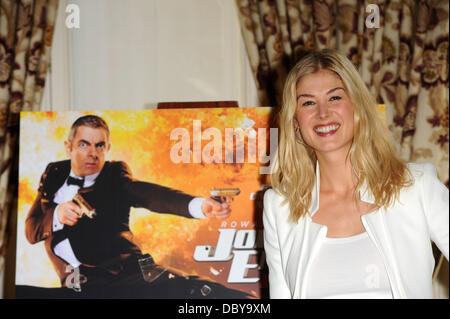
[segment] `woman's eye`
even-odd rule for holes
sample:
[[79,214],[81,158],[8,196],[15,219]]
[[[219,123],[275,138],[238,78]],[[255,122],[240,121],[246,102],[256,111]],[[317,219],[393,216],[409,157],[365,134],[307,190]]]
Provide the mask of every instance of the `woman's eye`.
[[314,102],[312,101],[307,101],[303,103],[302,102],[302,106],[309,106],[314,104]]
[[332,96],[330,99],[330,101],[334,101],[339,100],[342,98],[339,96]]

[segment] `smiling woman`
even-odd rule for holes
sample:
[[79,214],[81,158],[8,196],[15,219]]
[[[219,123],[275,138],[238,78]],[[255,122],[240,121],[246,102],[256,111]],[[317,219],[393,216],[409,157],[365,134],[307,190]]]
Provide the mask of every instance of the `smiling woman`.
[[289,73],[284,87],[282,108],[279,113],[280,139],[271,176],[273,189],[266,192],[264,198],[264,244],[269,273],[270,298],[431,298],[434,263],[430,239],[434,241],[448,260],[448,213],[449,191],[437,178],[435,168],[430,164],[403,163],[396,155],[388,142],[377,114],[375,101],[353,65],[345,56],[332,49],[309,53]]
[[[318,158],[339,165],[339,172],[351,172],[347,177],[347,189],[353,189],[352,193],[357,194],[365,182],[370,186],[377,206],[386,206],[397,196],[401,188],[410,184],[410,178],[406,164],[398,159],[386,138],[382,124],[377,115],[375,100],[362,80],[353,64],[344,56],[333,50],[324,50],[318,53],[313,53],[305,57],[292,69],[287,78],[284,90],[284,103],[279,115],[280,129],[281,133],[278,153],[279,167],[275,166],[272,183],[289,200],[292,212],[291,216],[294,220],[306,214],[311,202],[310,190],[315,182],[315,166]],[[332,150],[337,147],[342,150],[338,155],[335,151],[325,158],[320,150]],[[335,128],[340,127],[335,131],[326,131],[329,125]],[[385,169],[378,169],[379,161]],[[338,147],[345,144],[347,148]],[[339,176],[340,181],[345,177]]]

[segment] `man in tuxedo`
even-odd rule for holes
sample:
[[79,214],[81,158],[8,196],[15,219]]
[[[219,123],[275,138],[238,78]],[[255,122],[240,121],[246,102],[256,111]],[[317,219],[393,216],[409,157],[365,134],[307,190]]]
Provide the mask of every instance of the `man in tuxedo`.
[[[130,207],[143,207],[155,212],[168,213],[190,218],[227,218],[231,212],[229,201],[221,203],[209,198],[199,198],[162,186],[134,179],[126,163],[118,161],[106,161],[105,157],[110,147],[108,126],[102,118],[92,115],[79,117],[72,125],[65,147],[69,160],[51,163],[47,167],[41,178],[36,199],[27,216],[25,230],[28,241],[33,244],[44,240],[47,253],[61,281],[63,287],[69,285],[75,273],[83,284],[79,288],[90,297],[131,297],[162,296],[161,284],[149,284],[143,280],[138,260],[143,258],[141,251],[130,239],[131,235],[128,223]],[[78,193],[82,194],[87,203],[95,209],[95,215],[91,218],[82,214],[82,210],[72,199]],[[177,276],[177,280],[182,280],[181,276]],[[156,292],[152,287],[159,287]]]

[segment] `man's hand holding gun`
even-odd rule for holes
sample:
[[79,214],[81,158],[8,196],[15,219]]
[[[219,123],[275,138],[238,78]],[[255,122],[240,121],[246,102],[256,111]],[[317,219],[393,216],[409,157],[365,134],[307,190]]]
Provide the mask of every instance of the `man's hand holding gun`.
[[78,192],[74,197],[72,201],[68,201],[58,205],[57,212],[57,216],[59,221],[63,224],[70,226],[74,226],[83,215],[85,215],[92,219],[95,215],[95,211]]
[[219,218],[223,219],[229,217],[231,213],[231,202],[233,201],[233,197],[238,195],[240,192],[240,188],[213,188],[210,192],[211,198],[206,198],[202,206],[202,210],[206,217],[211,218]]

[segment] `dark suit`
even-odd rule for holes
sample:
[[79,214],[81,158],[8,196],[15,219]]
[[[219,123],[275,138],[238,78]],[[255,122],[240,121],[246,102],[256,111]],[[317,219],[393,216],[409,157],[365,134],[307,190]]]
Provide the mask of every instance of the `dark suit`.
[[106,162],[95,183],[83,196],[96,211],[96,215],[93,219],[83,216],[73,227],[65,225],[62,231],[52,232],[52,224],[54,211],[57,204],[53,201],[55,194],[65,182],[71,170],[70,160],[49,164],[41,178],[37,197],[27,216],[25,229],[27,239],[31,244],[44,240],[47,252],[63,285],[69,273],[65,271],[68,264],[54,253],[53,248],[63,239],[68,238],[77,259],[89,270],[102,272],[113,277],[128,273],[139,274],[137,259],[141,254],[139,248],[126,238],[130,231],[128,223],[130,207],[141,207],[157,212],[174,214],[186,217],[191,217],[188,211],[188,204],[193,197],[171,189],[150,183],[134,180],[128,166],[123,162]]
[[174,214],[190,218],[188,206],[193,197],[175,190],[150,183],[134,180],[128,167],[124,162],[106,162],[92,187],[82,190],[83,196],[96,211],[96,215],[92,220],[83,215],[73,227],[65,225],[62,230],[53,232],[52,226],[54,211],[57,205],[54,201],[55,194],[62,186],[71,172],[70,160],[49,164],[41,178],[37,197],[27,216],[25,230],[27,239],[31,244],[44,240],[46,250],[63,285],[72,272],[66,272],[68,264],[54,253],[54,246],[66,238],[68,238],[77,259],[81,262],[80,273],[86,276],[88,280],[82,287],[82,292],[78,293],[66,288],[42,288],[26,286],[16,286],[16,297],[21,298],[173,298],[179,299],[194,298],[247,298],[251,296],[244,292],[228,288],[220,284],[192,276],[181,275],[169,270],[150,284],[144,281],[137,259],[142,256],[140,249],[129,240],[130,231],[128,223],[130,207],[142,207],[157,212]]

